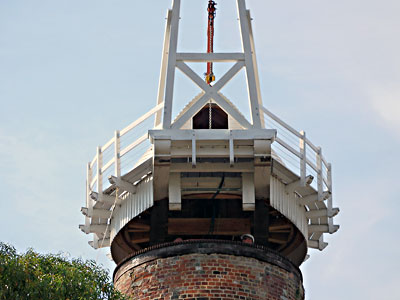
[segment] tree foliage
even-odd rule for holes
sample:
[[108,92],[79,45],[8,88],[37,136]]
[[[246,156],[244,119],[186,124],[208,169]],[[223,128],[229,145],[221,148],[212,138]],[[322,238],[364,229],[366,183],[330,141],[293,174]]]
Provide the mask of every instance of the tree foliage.
[[10,299],[17,300],[59,300],[84,300],[113,300],[124,299],[120,293],[115,290],[111,282],[107,271],[96,264],[93,260],[71,259],[66,258],[61,255],[47,254],[45,255],[37,253],[31,249],[23,254],[18,254],[14,247],[0,242],[0,300]]

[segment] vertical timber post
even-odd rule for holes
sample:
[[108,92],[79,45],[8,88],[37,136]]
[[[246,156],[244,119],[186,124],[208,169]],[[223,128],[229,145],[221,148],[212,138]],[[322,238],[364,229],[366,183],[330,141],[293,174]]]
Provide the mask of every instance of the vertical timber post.
[[254,128],[261,128],[261,122],[259,105],[257,87],[255,73],[253,58],[253,54],[251,49],[250,34],[248,18],[246,9],[245,0],[237,0],[237,5],[240,25],[240,29],[242,40],[242,44],[245,57],[246,74],[247,82],[251,112],[252,123]]
[[119,178],[121,175],[121,169],[120,150],[120,133],[119,131],[115,131],[114,144],[114,160],[115,176]]
[[300,143],[300,152],[301,156],[300,161],[300,170],[301,186],[305,186],[306,184],[305,180],[306,176],[306,167],[307,163],[306,152],[306,133],[303,131],[300,132],[301,137],[299,141]]
[[[163,49],[160,73],[159,84],[158,90],[157,105],[161,104],[164,100],[165,89],[166,81],[166,77],[168,58],[168,54],[170,42],[171,28],[171,22],[172,10],[167,11],[166,21],[167,19],[165,30]],[[158,110],[155,116],[155,121],[154,126],[157,127],[161,124],[162,111]]]
[[176,56],[178,36],[180,7],[181,0],[174,0],[173,5],[171,21],[170,38],[168,50],[168,61],[167,66],[166,85],[164,106],[163,129],[167,129],[171,127],[172,113],[172,108],[173,94],[175,74],[176,62]]
[[101,148],[99,145],[97,148],[97,191],[100,195],[103,191],[103,185],[102,170],[101,172],[102,166],[102,153]]
[[322,157],[322,151],[320,146],[319,148],[318,146],[316,155],[317,173],[317,180],[318,196],[318,200],[321,200],[323,196],[323,187],[322,168],[322,160],[321,155]]

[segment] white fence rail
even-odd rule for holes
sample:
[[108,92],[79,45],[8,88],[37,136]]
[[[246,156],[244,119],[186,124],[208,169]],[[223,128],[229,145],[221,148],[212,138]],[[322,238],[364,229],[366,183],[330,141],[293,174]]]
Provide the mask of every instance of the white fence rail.
[[[88,194],[92,191],[101,193],[109,184],[107,180],[109,176],[113,175],[118,177],[126,173],[133,168],[138,159],[139,159],[150,146],[149,142],[146,145],[147,137],[147,133],[148,129],[153,128],[154,122],[152,117],[164,107],[162,102],[141,117],[120,131],[116,131],[114,137],[109,140],[106,144],[97,148],[97,154],[88,165],[87,175],[88,189]],[[133,153],[134,150],[140,150],[132,157],[128,156]],[[127,172],[123,172],[125,168]],[[147,126],[140,126],[142,125],[149,125]]]
[[[303,183],[304,183],[308,175],[312,175],[317,179],[313,181],[312,185],[318,192],[320,196],[326,191],[332,192],[331,169],[331,164],[323,157],[321,148],[316,146],[306,137],[306,133],[303,131],[297,131],[264,107],[262,107],[263,112],[264,112],[266,127],[270,128],[277,129],[277,134],[276,143],[273,144],[273,149],[275,153],[284,164],[288,168],[300,177]],[[331,204],[332,199],[331,196],[328,200],[328,205]]]

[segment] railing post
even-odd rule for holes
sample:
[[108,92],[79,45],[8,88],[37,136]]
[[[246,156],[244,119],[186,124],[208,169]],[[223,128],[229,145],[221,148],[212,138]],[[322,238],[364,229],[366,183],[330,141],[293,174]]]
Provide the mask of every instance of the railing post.
[[195,168],[196,166],[196,136],[194,131],[193,130],[192,137],[192,167]]
[[230,166],[233,166],[234,164],[234,145],[233,141],[232,130],[230,130],[229,141],[229,154]]
[[329,163],[327,167],[327,174],[328,190],[330,193],[327,203],[328,213],[328,220],[329,232],[334,232],[333,217],[333,210],[332,191],[332,165]]
[[120,177],[121,175],[121,168],[120,149],[120,133],[119,131],[115,131],[114,146],[114,152],[115,157],[114,159],[115,175],[116,177]]
[[[93,207],[93,201],[90,196],[91,190],[92,174],[92,170],[90,166],[90,161],[87,165],[87,173],[86,192],[86,206],[90,211]],[[85,227],[87,228],[90,224],[90,218],[86,216],[85,219]]]
[[318,196],[318,200],[321,200],[323,196],[323,187],[322,168],[322,161],[321,157],[322,155],[322,151],[321,147],[318,147],[317,150],[316,155],[317,173],[317,180]]
[[97,148],[97,191],[100,195],[103,191],[103,190],[102,186],[103,188],[102,172],[101,173],[102,165],[102,155],[101,148],[99,145]]
[[301,185],[304,186],[306,185],[305,179],[306,177],[306,167],[307,163],[306,156],[306,135],[304,131],[301,131],[300,134],[301,136],[299,142],[301,144],[299,144],[301,156],[300,161],[300,171]]

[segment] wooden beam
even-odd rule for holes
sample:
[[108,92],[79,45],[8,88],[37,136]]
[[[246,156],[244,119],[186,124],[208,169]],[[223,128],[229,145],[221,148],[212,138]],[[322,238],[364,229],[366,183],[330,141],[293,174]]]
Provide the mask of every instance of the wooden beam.
[[164,107],[163,124],[163,128],[170,128],[171,124],[172,111],[173,93],[175,77],[176,57],[177,44],[178,42],[179,17],[181,1],[179,0],[173,0],[173,4],[171,18],[169,39],[168,48],[168,56],[166,70],[166,82],[164,98]]
[[[285,189],[286,193],[290,194],[291,193],[295,192],[296,190],[297,189],[303,186],[302,183],[303,183],[301,179],[299,179],[291,183],[286,185]],[[312,182],[314,178],[312,175],[307,175],[305,179],[305,184],[309,186]]]
[[92,233],[103,233],[106,231],[107,227],[107,225],[105,224],[92,224],[88,226],[83,225],[79,225],[79,229],[85,233],[87,234]]
[[101,193],[101,194],[92,191],[90,194],[90,196],[94,201],[102,203],[109,205],[113,205],[115,202],[117,206],[118,205],[122,203],[123,199],[119,198],[118,197],[116,202],[116,198],[114,194],[113,196]]
[[135,194],[136,192],[136,186],[135,186],[131,183],[121,179],[122,178],[111,175],[109,178],[109,182],[114,185],[123,190],[132,194]]
[[279,225],[273,225],[269,226],[269,231],[272,232],[273,232],[285,229],[290,229],[292,225],[290,224],[283,224]]
[[322,198],[320,199],[318,199],[318,193],[311,194],[304,197],[301,197],[297,198],[298,203],[301,205],[307,205],[307,206],[311,205],[315,202],[319,201],[323,201],[327,199],[330,195],[330,192],[327,191],[322,193]]
[[178,163],[171,165],[170,172],[254,172],[254,164],[251,162],[245,162],[241,163],[236,163],[232,168],[229,163],[197,163],[196,168],[192,168],[192,164],[186,163]]
[[[211,218],[169,218],[168,223],[168,234],[173,235],[204,235],[209,234],[210,229],[211,225]],[[216,218],[215,220],[214,229],[212,234],[217,235],[239,235],[249,233],[251,229],[251,224],[250,219],[236,218]]]
[[305,215],[308,218],[312,218],[327,217],[331,218],[335,216],[340,212],[339,208],[333,208],[330,212],[329,209],[311,210],[306,212]]
[[137,222],[133,223],[129,223],[128,225],[128,229],[140,229],[149,231],[150,229],[150,225],[148,224],[140,223]]
[[112,211],[105,209],[94,209],[83,207],[81,209],[82,214],[88,217],[102,218],[108,219],[111,217]]
[[254,211],[255,209],[255,196],[254,177],[254,173],[242,173],[242,199],[243,211]]
[[169,178],[169,210],[173,210],[180,211],[181,209],[181,178],[180,173],[170,173]]
[[198,62],[229,62],[244,61],[244,54],[242,53],[177,53],[176,56],[177,61]]

